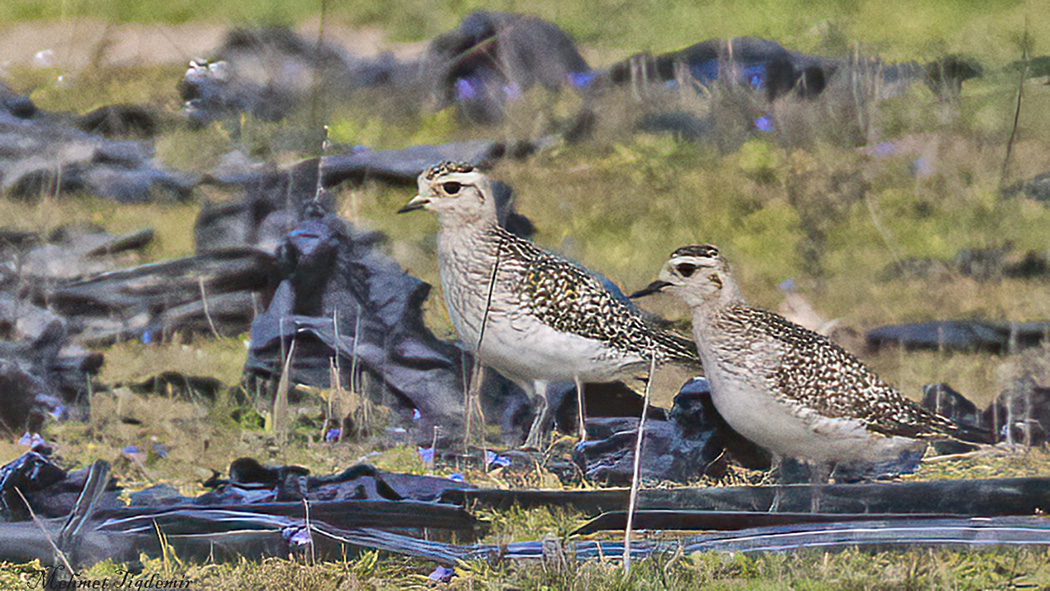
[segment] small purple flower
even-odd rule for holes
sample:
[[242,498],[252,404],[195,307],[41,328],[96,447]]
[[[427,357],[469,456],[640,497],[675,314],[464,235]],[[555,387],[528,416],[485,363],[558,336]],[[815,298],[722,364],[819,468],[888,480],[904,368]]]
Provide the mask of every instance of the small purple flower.
[[896,147],[894,143],[886,141],[884,141],[877,144],[872,151],[877,156],[884,157],[893,155],[896,151]]
[[773,123],[769,116],[764,115],[757,118],[754,122],[755,126],[759,131],[768,132],[773,131]]
[[762,90],[765,85],[766,67],[763,65],[755,65],[744,69],[742,76],[753,89],[758,90]]
[[121,453],[125,455],[133,455],[139,453],[139,449],[134,445],[128,445],[122,448]]
[[485,454],[486,456],[486,464],[490,467],[506,467],[511,465],[511,460],[504,456],[499,455],[490,450],[486,450]]
[[928,158],[921,156],[912,163],[911,170],[915,176],[921,178],[929,176],[932,174],[932,166]]
[[434,448],[429,448],[417,447],[418,453],[422,462],[426,464],[431,464],[434,462],[435,452]]
[[778,287],[782,291],[786,292],[795,290],[794,280],[789,278],[780,283]]
[[282,529],[282,537],[287,540],[290,544],[297,546],[304,546],[312,543],[312,539],[308,528],[301,526],[289,526]]
[[413,411],[413,415],[412,417],[414,421],[419,421],[422,417],[421,413],[418,408],[414,408]]
[[428,575],[428,579],[435,582],[448,582],[455,574],[454,569],[443,566],[438,566],[433,572]]
[[329,443],[337,442],[341,439],[342,432],[341,428],[331,428],[325,433],[324,438],[324,442]]
[[570,85],[576,88],[585,88],[592,84],[595,79],[595,73],[591,72],[575,72],[567,74]]
[[460,101],[472,99],[477,96],[477,91],[469,80],[462,78],[456,80],[454,85],[456,96],[456,100]]
[[141,337],[141,341],[142,343],[147,345],[152,344],[152,337],[150,332],[148,331],[144,331]]
[[39,446],[46,447],[48,446],[46,442],[40,434],[27,432],[22,435],[18,441],[19,446],[20,445],[26,446],[33,449]]
[[512,82],[507,85],[504,85],[502,89],[505,95],[508,100],[516,100],[522,98],[522,92],[520,87],[516,82]]
[[454,482],[462,483],[466,482],[465,478],[462,473],[458,473],[449,474],[448,479]]
[[60,420],[66,411],[66,407],[60,404],[47,413],[52,419],[57,421]]

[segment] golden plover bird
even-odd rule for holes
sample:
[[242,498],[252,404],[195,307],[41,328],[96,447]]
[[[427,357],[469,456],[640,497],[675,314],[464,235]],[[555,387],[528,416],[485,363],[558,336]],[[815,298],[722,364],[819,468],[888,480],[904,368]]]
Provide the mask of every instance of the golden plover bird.
[[655,354],[656,362],[674,361],[698,363],[695,347],[689,340],[649,325],[627,299],[612,295],[593,273],[499,227],[491,179],[468,164],[445,162],[427,169],[418,178],[418,193],[398,213],[427,209],[436,212],[440,227],[437,238],[437,251],[444,301],[451,320],[459,336],[487,367],[493,368],[521,386],[540,407],[524,445],[538,449],[549,415],[546,398],[547,383],[554,381],[607,381],[647,366]]
[[793,323],[777,314],[749,306],[741,295],[728,265],[714,245],[689,245],[676,250],[662,268],[658,280],[630,297],[638,297],[666,289],[684,300],[692,309],[694,335],[717,410],[736,431],[779,457],[792,457],[809,463],[814,483],[826,483],[833,467],[842,464],[862,465],[896,461],[905,457],[920,458],[930,438],[943,437],[990,444],[989,433],[957,425],[905,398],[848,352],[824,336]]

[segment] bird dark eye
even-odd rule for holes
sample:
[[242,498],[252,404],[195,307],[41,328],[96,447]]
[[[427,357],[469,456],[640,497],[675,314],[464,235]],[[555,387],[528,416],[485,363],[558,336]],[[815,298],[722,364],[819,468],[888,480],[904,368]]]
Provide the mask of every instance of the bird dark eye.
[[677,265],[677,270],[679,274],[683,277],[687,278],[691,276],[695,271],[697,267],[695,265],[687,263],[682,263]]
[[453,195],[457,194],[461,190],[462,186],[461,183],[449,181],[442,184],[442,188],[446,194]]

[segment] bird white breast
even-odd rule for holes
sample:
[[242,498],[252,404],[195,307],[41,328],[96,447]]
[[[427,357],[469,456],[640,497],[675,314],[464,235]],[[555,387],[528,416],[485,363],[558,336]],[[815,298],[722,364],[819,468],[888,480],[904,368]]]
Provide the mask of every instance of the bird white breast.
[[504,260],[490,299],[489,295],[492,267],[490,260],[477,249],[485,247],[460,234],[439,236],[439,260],[443,293],[447,311],[460,339],[474,352],[478,345],[480,329],[484,321],[485,330],[479,355],[483,363],[517,382],[536,380],[549,381],[571,381],[575,375],[586,381],[608,381],[623,373],[627,366],[645,364],[639,356],[632,357],[606,347],[599,341],[555,330],[532,315],[507,282],[518,281],[510,276],[513,262]]

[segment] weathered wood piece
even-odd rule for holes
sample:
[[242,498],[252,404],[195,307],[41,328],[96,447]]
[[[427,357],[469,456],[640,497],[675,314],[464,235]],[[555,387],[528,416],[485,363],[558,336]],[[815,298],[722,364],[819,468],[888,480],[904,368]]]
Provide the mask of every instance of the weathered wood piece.
[[[639,530],[685,531],[713,530],[724,531],[761,527],[782,526],[812,523],[844,523],[872,520],[873,514],[794,513],[778,512],[736,511],[644,510],[635,512],[633,528]],[[586,535],[602,531],[617,531],[626,528],[626,511],[605,512],[576,530],[573,534]],[[955,516],[943,513],[939,514],[879,514],[879,518],[909,520],[915,522],[932,519],[947,519]]]
[[[1005,478],[999,479],[890,482],[827,485],[823,487],[822,505],[826,513],[912,514],[927,513],[976,516],[1029,515],[1050,510],[1050,478]],[[785,486],[678,488],[642,490],[639,499],[639,509],[714,511],[768,511],[778,487],[781,492],[780,509],[784,512],[807,513],[813,491],[810,485],[789,485]],[[624,488],[589,491],[583,490],[570,491],[533,489],[511,490],[487,489],[444,491],[440,501],[464,505],[494,508],[555,506],[568,507],[590,514],[622,510],[626,507],[628,491]]]

